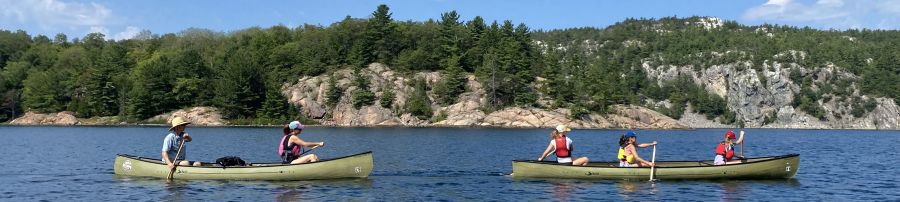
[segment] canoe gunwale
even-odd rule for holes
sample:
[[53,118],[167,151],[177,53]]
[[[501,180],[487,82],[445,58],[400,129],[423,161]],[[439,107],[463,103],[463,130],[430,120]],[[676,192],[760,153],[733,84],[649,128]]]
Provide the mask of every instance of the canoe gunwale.
[[[229,166],[225,168],[231,169],[252,168],[274,167],[289,166],[307,165],[323,163],[342,159],[371,154],[372,150],[360,153],[334,158],[329,159],[325,159],[315,162],[300,164],[284,164],[280,162],[274,162],[254,163],[251,164],[263,164],[265,165],[242,166]],[[117,156],[125,158],[144,162],[153,164],[162,165],[166,165],[160,161],[162,159],[157,159],[137,156],[125,154],[117,154]],[[201,162],[207,164],[214,164],[214,166],[190,166],[196,168],[223,168],[220,166],[216,166],[219,164],[208,162]]]
[[[705,165],[683,166],[664,166],[666,167],[659,166],[656,168],[688,168],[707,167],[711,167],[744,166],[749,164],[753,164],[779,160],[789,158],[795,157],[799,157],[799,154],[794,153],[790,154],[775,156],[768,156],[764,157],[748,158],[748,160],[755,159],[766,159],[758,161],[742,163],[719,165]],[[547,161],[525,160],[513,160],[513,163],[527,163],[540,164],[560,166],[581,167],[608,168],[633,169],[649,169],[652,167],[620,167],[616,166],[614,167],[599,165],[590,165],[590,163],[596,163],[600,164],[607,163],[616,164],[619,162],[589,162],[589,165],[581,166],[577,166],[569,164],[563,163],[558,163],[554,161]],[[698,161],[657,161],[657,163],[694,163],[698,162],[702,163],[704,160]]]

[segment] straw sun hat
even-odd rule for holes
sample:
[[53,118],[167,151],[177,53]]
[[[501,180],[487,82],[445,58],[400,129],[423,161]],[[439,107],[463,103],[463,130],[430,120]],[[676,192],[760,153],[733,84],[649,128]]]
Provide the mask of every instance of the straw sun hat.
[[171,126],[169,130],[171,131],[172,130],[176,127],[182,125],[186,125],[191,123],[186,121],[183,118],[179,117],[175,117],[171,122]]

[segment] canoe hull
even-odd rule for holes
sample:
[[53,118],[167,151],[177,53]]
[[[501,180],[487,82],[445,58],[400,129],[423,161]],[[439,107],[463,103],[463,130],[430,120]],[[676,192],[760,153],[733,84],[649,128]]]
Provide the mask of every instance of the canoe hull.
[[[373,169],[373,159],[371,151],[354,155],[312,163],[292,165],[285,165],[277,163],[257,164],[250,166],[228,167],[224,168],[206,163],[200,167],[178,166],[174,175],[174,179],[197,180],[260,180],[283,181],[312,180],[354,178],[367,178]],[[119,154],[115,160],[114,171],[115,175],[124,176],[166,178],[170,170],[160,160]]]
[[[745,163],[716,166],[708,165],[712,162],[696,161],[666,162],[658,162],[655,177],[662,180],[703,180],[726,179],[787,179],[795,176],[799,168],[799,155],[795,154],[780,156],[756,158],[750,159]],[[513,178],[555,178],[578,179],[605,179],[620,180],[624,179],[643,180],[649,180],[651,168],[623,168],[615,167],[619,162],[602,162],[592,163],[587,166],[581,166],[563,165],[552,162],[522,161],[513,161]]]

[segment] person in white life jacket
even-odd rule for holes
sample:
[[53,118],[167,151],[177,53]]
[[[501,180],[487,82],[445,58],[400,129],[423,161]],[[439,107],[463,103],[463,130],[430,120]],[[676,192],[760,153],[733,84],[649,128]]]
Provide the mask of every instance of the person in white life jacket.
[[[714,165],[722,165],[736,163],[740,163],[740,161],[731,162],[734,156],[734,145],[738,145],[743,143],[744,139],[744,131],[740,131],[740,136],[735,141],[735,133],[729,129],[725,134],[725,140],[718,144],[715,151],[716,155],[714,159]],[[742,156],[738,158],[745,158]]]
[[314,154],[310,154],[301,156],[301,147],[319,147],[324,146],[324,142],[307,142],[298,137],[304,127],[299,121],[292,121],[283,128],[283,136],[281,139],[279,146],[279,155],[282,159],[282,163],[298,164],[316,162],[320,159]]
[[573,149],[573,141],[565,135],[568,132],[572,130],[564,125],[558,125],[555,130],[551,132],[550,141],[549,145],[538,160],[541,161],[551,153],[551,152],[556,154],[558,163],[570,163],[577,166],[584,166],[588,164],[589,160],[587,157],[573,157],[572,153]]

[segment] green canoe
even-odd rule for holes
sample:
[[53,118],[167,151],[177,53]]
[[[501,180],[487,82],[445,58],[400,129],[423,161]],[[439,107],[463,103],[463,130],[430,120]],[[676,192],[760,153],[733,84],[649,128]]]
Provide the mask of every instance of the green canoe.
[[[174,179],[205,179],[238,180],[262,180],[285,181],[353,178],[367,178],[373,168],[373,162],[372,151],[333,159],[328,159],[313,163],[299,164],[294,165],[277,163],[253,163],[249,166],[222,167],[217,164],[203,162],[201,167],[178,166],[174,175]],[[114,174],[121,176],[132,176],[166,178],[170,170],[167,166],[158,159],[119,154],[115,159]]]
[[[706,179],[786,179],[795,176],[799,168],[799,154],[790,154],[789,155],[753,158],[748,158],[745,162],[718,166],[712,165],[713,161],[657,161],[657,166],[655,170],[655,178],[664,180],[671,179],[683,180]],[[577,166],[560,164],[555,162],[522,160],[512,161],[513,177],[518,178],[558,178],[581,179],[627,179],[648,180],[651,171],[650,167],[636,168],[618,168],[618,162],[592,162],[585,166]]]

